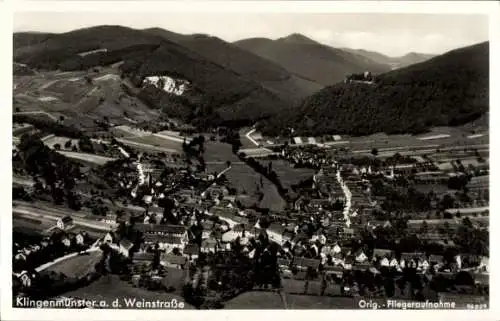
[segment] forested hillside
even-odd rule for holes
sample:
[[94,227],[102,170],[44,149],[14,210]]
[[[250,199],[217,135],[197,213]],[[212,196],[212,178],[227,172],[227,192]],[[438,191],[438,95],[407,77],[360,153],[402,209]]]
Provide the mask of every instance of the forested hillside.
[[316,135],[331,133],[361,135],[379,132],[394,133],[416,133],[421,132],[432,126],[448,125],[453,126],[471,122],[489,111],[489,42],[479,44],[455,50],[421,63],[380,75],[375,84],[338,84],[327,87],[304,100],[298,108],[288,110],[279,117],[263,122],[259,125],[264,133],[274,135],[287,132],[289,127],[295,129],[295,134]]

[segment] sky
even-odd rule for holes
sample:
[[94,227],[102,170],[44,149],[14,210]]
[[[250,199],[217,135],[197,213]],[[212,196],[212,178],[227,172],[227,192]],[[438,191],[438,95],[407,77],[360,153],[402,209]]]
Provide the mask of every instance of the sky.
[[81,28],[99,25],[121,25],[139,29],[157,27],[184,34],[199,33],[209,34],[228,41],[234,41],[246,38],[261,37],[274,39],[294,33],[299,33],[330,46],[376,51],[391,56],[401,56],[410,52],[440,54],[450,50],[488,40],[488,19],[487,15],[471,14],[408,14],[364,13],[350,14],[340,13],[236,13],[178,12],[174,13],[156,12],[135,14],[127,12],[106,13],[84,12],[17,12],[14,16],[14,31],[65,32]]

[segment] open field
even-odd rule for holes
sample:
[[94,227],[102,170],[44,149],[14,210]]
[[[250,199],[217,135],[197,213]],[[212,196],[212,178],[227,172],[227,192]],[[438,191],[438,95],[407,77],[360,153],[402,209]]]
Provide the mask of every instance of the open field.
[[261,175],[257,173],[233,154],[230,145],[218,142],[205,142],[205,152],[204,157],[209,171],[220,170],[226,167],[225,163],[228,159],[232,163],[232,167],[225,175],[231,186],[235,188],[239,194],[246,194],[252,196],[260,189],[264,196],[260,204],[261,207],[270,209],[274,211],[281,211],[287,203],[282,199],[274,185],[264,177],[262,177],[263,187],[260,186]]
[[94,269],[95,264],[99,262],[102,256],[102,251],[92,251],[85,255],[78,255],[64,260],[54,264],[46,269],[45,271],[51,272],[62,273],[69,277],[73,277],[78,278],[84,276]]
[[275,186],[270,184],[263,190],[264,196],[262,200],[259,205],[259,207],[264,208],[266,208],[274,212],[282,212],[285,208],[287,203],[286,202],[280,195],[276,187]]
[[169,150],[181,152],[182,150],[182,142],[180,142],[160,137],[154,134],[151,135],[134,137],[135,138],[128,138],[125,140],[129,141],[159,147]]
[[264,166],[268,166],[269,162],[272,162],[272,168],[276,173],[284,188],[289,189],[293,185],[310,178],[314,175],[314,170],[305,168],[296,168],[292,167],[288,161],[282,160],[277,160],[267,161],[260,161]]
[[[117,276],[112,275],[110,276],[104,276],[89,285],[79,289],[65,293],[64,295],[73,297],[84,298],[88,300],[104,300],[110,304],[114,299],[119,299],[121,304],[121,309],[128,309],[137,308],[131,306],[127,307],[123,299],[135,299],[139,301],[145,300],[151,302],[159,300],[164,302],[173,300],[173,299],[177,300],[177,303],[185,301],[181,296],[175,294],[158,291],[149,291],[141,288],[137,288],[126,282],[119,279]],[[192,309],[193,307],[185,303],[184,304],[184,309]]]
[[[179,152],[178,150],[174,149],[161,147],[134,141],[135,140],[120,138],[116,138],[116,140],[135,149],[142,151],[149,152],[161,152],[174,154],[178,154]],[[135,137],[138,138],[142,138],[140,137]]]
[[206,141],[204,145],[205,149],[204,158],[207,163],[215,161],[219,161],[224,162],[228,161],[235,162],[240,162],[238,157],[232,153],[231,145],[219,142]]
[[41,234],[41,233],[55,224],[55,222],[45,221],[47,220],[36,219],[29,217],[22,216],[18,215],[14,215],[12,221],[13,229],[22,233],[33,234]]
[[44,140],[44,144],[48,146],[50,148],[54,148],[54,145],[59,144],[61,148],[64,148],[65,144],[69,141],[71,141],[71,144],[74,145],[78,145],[78,139],[73,139],[66,137],[57,136],[53,136],[49,138]]
[[[237,164],[236,165],[232,165],[231,169],[224,174],[228,180],[237,190],[240,193],[251,195],[256,192],[258,183],[260,182],[260,175],[258,174],[245,164],[241,165]],[[265,182],[265,186],[269,184],[263,177],[263,179]]]
[[227,309],[284,309],[284,304],[278,292],[256,291],[251,291],[243,293],[232,299],[224,303],[224,308]]
[[225,175],[229,182],[230,186],[235,187],[238,193],[253,196],[260,190],[264,195],[264,196],[259,206],[263,208],[267,208],[273,211],[282,211],[286,205],[286,201],[282,199],[274,185],[264,177],[262,177],[264,187],[260,188],[260,183],[261,175],[256,172],[246,164],[233,164],[230,170]]
[[69,158],[74,158],[72,159],[80,160],[85,162],[94,163],[98,165],[102,165],[110,161],[112,161],[116,159],[114,158],[106,157],[93,154],[65,151],[57,151],[60,153]]
[[83,209],[77,212],[63,207],[44,202],[38,202],[34,204],[26,202],[14,200],[13,202],[13,216],[28,217],[46,222],[53,225],[61,217],[68,215],[72,217],[75,225],[80,226],[86,229],[88,228],[92,230],[108,232],[107,231],[115,226],[97,220],[96,216],[87,211],[83,210]]
[[438,196],[444,196],[445,194],[452,193],[456,192],[456,191],[448,189],[447,185],[443,184],[416,184],[415,187],[417,191],[427,194],[432,191],[432,192]]

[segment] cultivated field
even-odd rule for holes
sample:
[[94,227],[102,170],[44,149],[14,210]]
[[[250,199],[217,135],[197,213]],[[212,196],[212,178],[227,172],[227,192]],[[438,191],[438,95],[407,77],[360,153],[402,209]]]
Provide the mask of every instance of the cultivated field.
[[311,178],[314,174],[314,170],[305,168],[296,168],[292,167],[288,161],[282,160],[274,160],[270,161],[266,160],[261,162],[264,166],[268,166],[269,162],[272,162],[272,168],[276,173],[284,188],[289,189],[292,185],[297,184],[302,181]]
[[94,120],[101,120],[106,116],[112,122],[116,124],[130,123],[124,119],[125,115],[135,121],[150,121],[158,119],[159,111],[150,109],[135,97],[127,95],[121,87],[122,81],[119,77],[110,77],[109,74],[117,75],[119,71],[115,68],[109,67],[96,72],[67,72],[61,73],[44,71],[30,76],[14,76],[14,84],[13,101],[14,109],[22,112],[31,111],[43,111],[51,113],[57,118],[62,115],[65,117],[64,124],[77,126],[86,129],[95,127]]
[[54,223],[47,221],[32,218],[18,215],[13,215],[12,224],[14,230],[22,233],[33,234],[39,234],[54,225]]
[[110,161],[116,160],[113,158],[85,153],[76,152],[64,151],[59,151],[59,153],[60,153],[69,158],[70,158],[86,162],[93,163],[98,165],[102,165]]
[[95,264],[101,260],[102,255],[102,251],[94,251],[84,255],[78,255],[56,263],[43,271],[59,273],[62,273],[68,277],[73,277],[78,278],[84,276],[94,269]]
[[162,147],[149,144],[147,144],[135,141],[135,139],[139,138],[143,138],[141,137],[137,137],[135,138],[128,139],[120,138],[116,138],[116,140],[135,149],[146,152],[157,151],[155,152],[173,153],[171,154],[178,153],[179,153],[179,150],[175,149]]
[[262,177],[263,187],[260,187],[261,175],[257,173],[233,154],[230,145],[218,142],[205,142],[205,152],[204,157],[207,164],[207,168],[210,172],[223,170],[226,166],[225,162],[228,160],[232,163],[231,168],[225,175],[229,182],[230,186],[234,187],[239,194],[244,194],[252,196],[256,194],[259,190],[265,195],[260,204],[260,207],[269,209],[275,211],[282,211],[286,205],[286,201],[282,199],[274,185],[264,177]]
[[228,161],[235,162],[241,162],[237,156],[232,153],[231,145],[219,142],[206,141],[204,145],[205,149],[204,158],[206,163],[217,161],[224,162]]
[[152,135],[133,137],[135,138],[128,138],[125,140],[129,141],[143,144],[150,145],[163,148],[168,150],[180,152],[182,151],[182,142],[177,141],[160,137],[156,135],[152,134]]
[[273,185],[269,183],[271,185],[269,185],[263,190],[264,196],[260,204],[259,203],[259,207],[264,208],[266,208],[274,212],[282,212],[285,208],[287,204],[285,200],[282,198],[278,192],[277,188]]
[[[135,299],[138,301],[145,300],[150,302],[158,300],[161,301],[170,301],[174,299],[178,302],[184,302],[184,299],[180,296],[175,294],[158,291],[149,291],[141,288],[137,288],[126,282],[121,280],[116,276],[104,276],[91,284],[85,287],[65,293],[64,295],[73,297],[84,298],[88,300],[106,300],[109,304],[114,300],[119,299],[122,305],[121,309],[128,309],[125,305],[124,299]],[[184,309],[192,309],[193,307],[185,303],[184,305]],[[127,307],[131,309],[135,307]]]

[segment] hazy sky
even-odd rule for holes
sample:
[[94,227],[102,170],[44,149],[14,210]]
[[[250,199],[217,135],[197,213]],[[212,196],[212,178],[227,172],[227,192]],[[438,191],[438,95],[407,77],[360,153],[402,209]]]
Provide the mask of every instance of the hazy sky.
[[320,42],[333,46],[377,51],[392,56],[397,56],[412,52],[431,53],[438,54],[460,47],[488,40],[488,17],[484,15],[432,14],[386,14],[362,13],[358,14],[332,13],[327,14],[301,13],[278,14],[274,13],[164,13],[143,13],[137,14],[125,13],[53,12],[21,12],[14,15],[14,31],[64,32],[79,28],[100,25],[121,25],[139,29],[153,27],[158,27],[181,33],[206,33],[231,41],[252,37],[278,38],[293,33],[300,33]]

